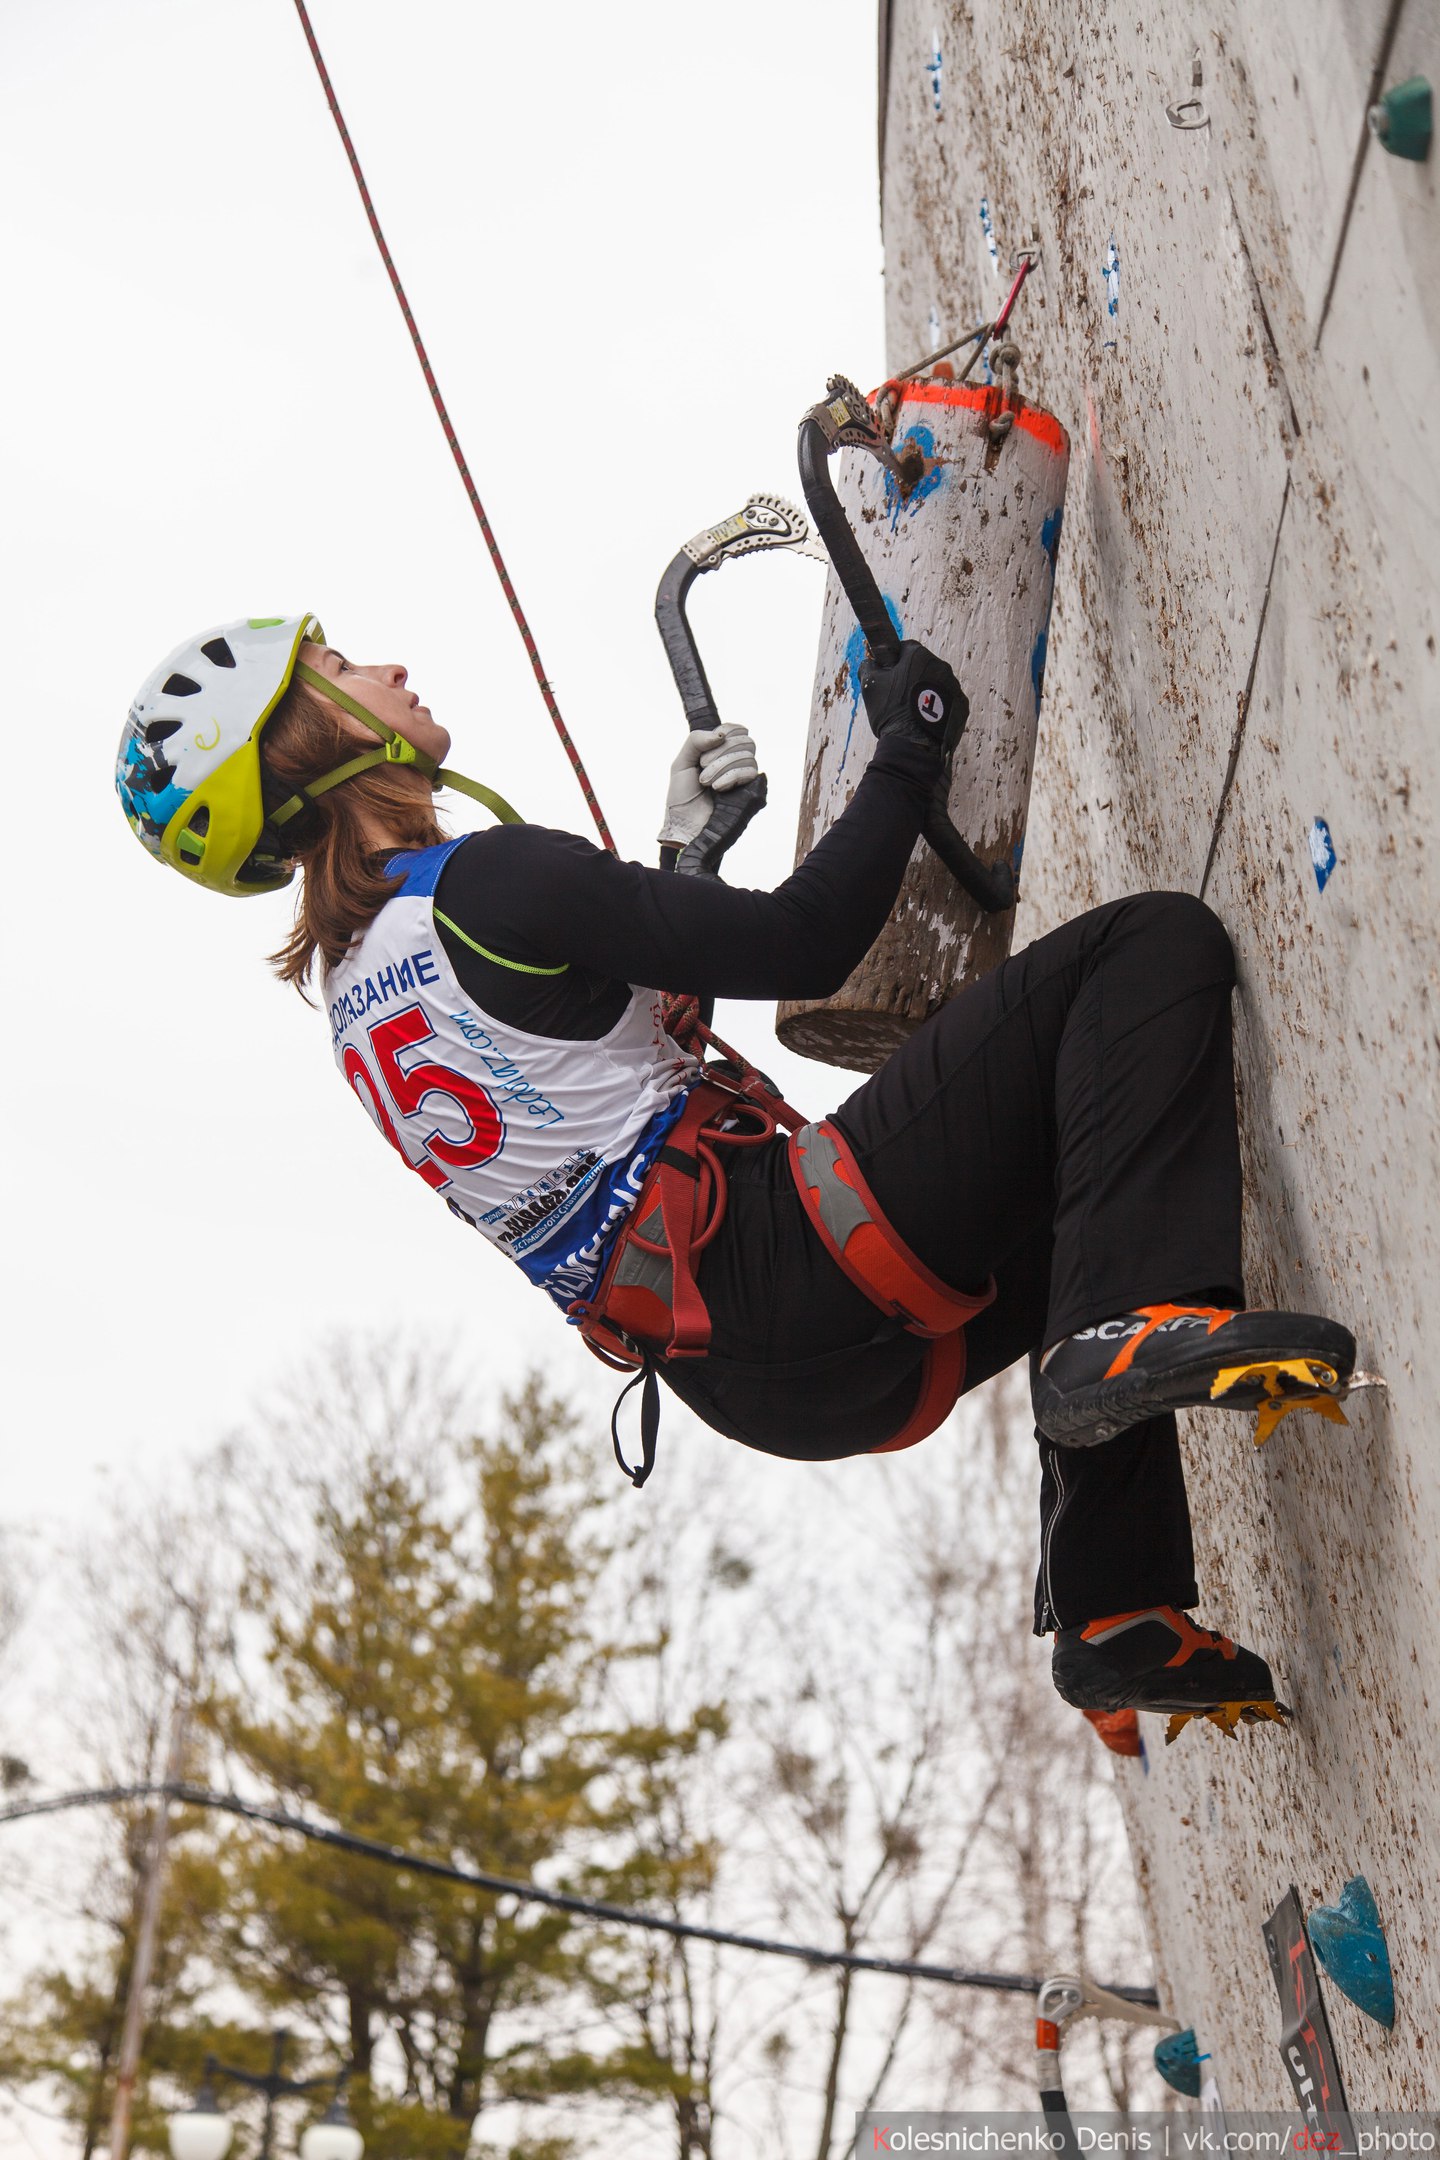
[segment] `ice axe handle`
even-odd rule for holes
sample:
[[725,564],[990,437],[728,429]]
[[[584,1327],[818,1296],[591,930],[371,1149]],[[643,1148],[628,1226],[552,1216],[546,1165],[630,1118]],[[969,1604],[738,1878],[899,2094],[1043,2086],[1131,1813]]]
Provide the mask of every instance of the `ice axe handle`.
[[[686,596],[701,567],[683,550],[669,564],[658,589],[655,610],[657,624],[690,731],[715,729],[722,724],[686,611]],[[715,806],[704,830],[681,851],[662,850],[662,866],[686,874],[718,875],[722,858],[767,801],[767,782],[762,773],[756,779],[715,796]]]
[[898,653],[901,639],[890,617],[879,588],[836,494],[829,470],[830,445],[817,419],[808,414],[799,428],[799,468],[805,501],[848,601],[876,659],[885,659]]
[[922,829],[925,840],[952,876],[985,913],[1002,912],[1014,907],[1017,897],[1017,881],[1013,865],[1003,858],[987,866],[968,845],[948,815],[946,783],[942,782],[932,797]]
[[[876,581],[840,503],[830,475],[829,456],[839,441],[831,440],[813,412],[800,422],[798,449],[800,474],[805,500],[843,590],[875,658],[893,659],[902,644]],[[1003,859],[987,867],[968,845],[948,815],[944,782],[931,801],[922,830],[927,843],[954,878],[984,912],[1003,912],[1016,904],[1016,879],[1012,865]],[[847,435],[853,445],[888,460],[888,449],[877,439],[872,442],[863,426]]]
[[713,811],[703,831],[679,853],[673,867],[682,874],[718,875],[720,864],[725,854],[765,805],[767,798],[767,777],[761,772],[756,778],[724,792],[715,792]]

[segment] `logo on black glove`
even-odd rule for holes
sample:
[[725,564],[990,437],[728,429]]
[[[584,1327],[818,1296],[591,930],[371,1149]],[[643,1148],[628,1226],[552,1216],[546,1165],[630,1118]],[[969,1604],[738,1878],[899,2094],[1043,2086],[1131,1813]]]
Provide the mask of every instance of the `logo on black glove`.
[[944,701],[939,692],[930,686],[919,691],[916,701],[916,709],[921,720],[934,728],[939,728],[945,719],[946,709]]

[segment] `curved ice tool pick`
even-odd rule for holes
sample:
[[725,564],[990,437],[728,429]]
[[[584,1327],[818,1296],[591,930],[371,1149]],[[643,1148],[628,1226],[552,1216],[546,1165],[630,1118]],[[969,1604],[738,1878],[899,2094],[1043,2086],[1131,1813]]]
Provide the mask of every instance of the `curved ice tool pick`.
[[[825,561],[825,555],[802,511],[778,495],[756,493],[736,513],[695,536],[679,550],[662,576],[654,604],[656,621],[690,730],[711,730],[722,724],[686,612],[686,597],[696,578],[736,557],[763,550],[784,548]],[[716,874],[721,858],[767,801],[767,782],[763,772],[754,780],[716,795],[713,813],[702,832],[677,853],[670,848],[661,853],[664,864],[686,874]]]
[[[829,378],[826,399],[809,410],[800,422],[798,450],[802,488],[817,530],[872,653],[878,657],[896,652],[900,643],[878,585],[840,503],[828,466],[832,453],[843,446],[861,449],[878,458],[904,494],[908,478],[893,454],[871,405],[853,383],[839,375]],[[1017,874],[1009,861],[984,864],[953,825],[947,810],[948,776],[937,787],[923,828],[924,838],[948,870],[983,911],[996,914],[1015,906]]]

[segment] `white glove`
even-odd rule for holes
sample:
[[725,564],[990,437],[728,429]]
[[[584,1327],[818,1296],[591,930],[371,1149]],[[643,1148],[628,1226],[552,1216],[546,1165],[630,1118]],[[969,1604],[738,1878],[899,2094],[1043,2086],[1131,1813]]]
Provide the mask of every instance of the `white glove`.
[[714,807],[714,792],[726,792],[759,776],[754,741],[745,727],[731,723],[712,730],[690,731],[671,766],[665,820],[658,837],[660,845],[684,847],[704,831]]

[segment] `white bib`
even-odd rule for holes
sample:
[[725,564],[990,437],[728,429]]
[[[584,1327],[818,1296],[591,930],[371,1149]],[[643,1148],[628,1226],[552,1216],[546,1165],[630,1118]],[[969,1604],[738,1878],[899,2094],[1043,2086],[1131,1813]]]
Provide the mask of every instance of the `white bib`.
[[435,926],[432,895],[455,841],[406,856],[406,882],[324,982],[334,1050],[339,1071],[405,1163],[563,1307],[591,1292],[602,1270],[605,1247],[630,1211],[664,1136],[678,1117],[698,1066],[662,1029],[659,993],[635,987],[620,1021],[597,1041],[574,1041],[531,1035],[476,1008],[457,980]]

